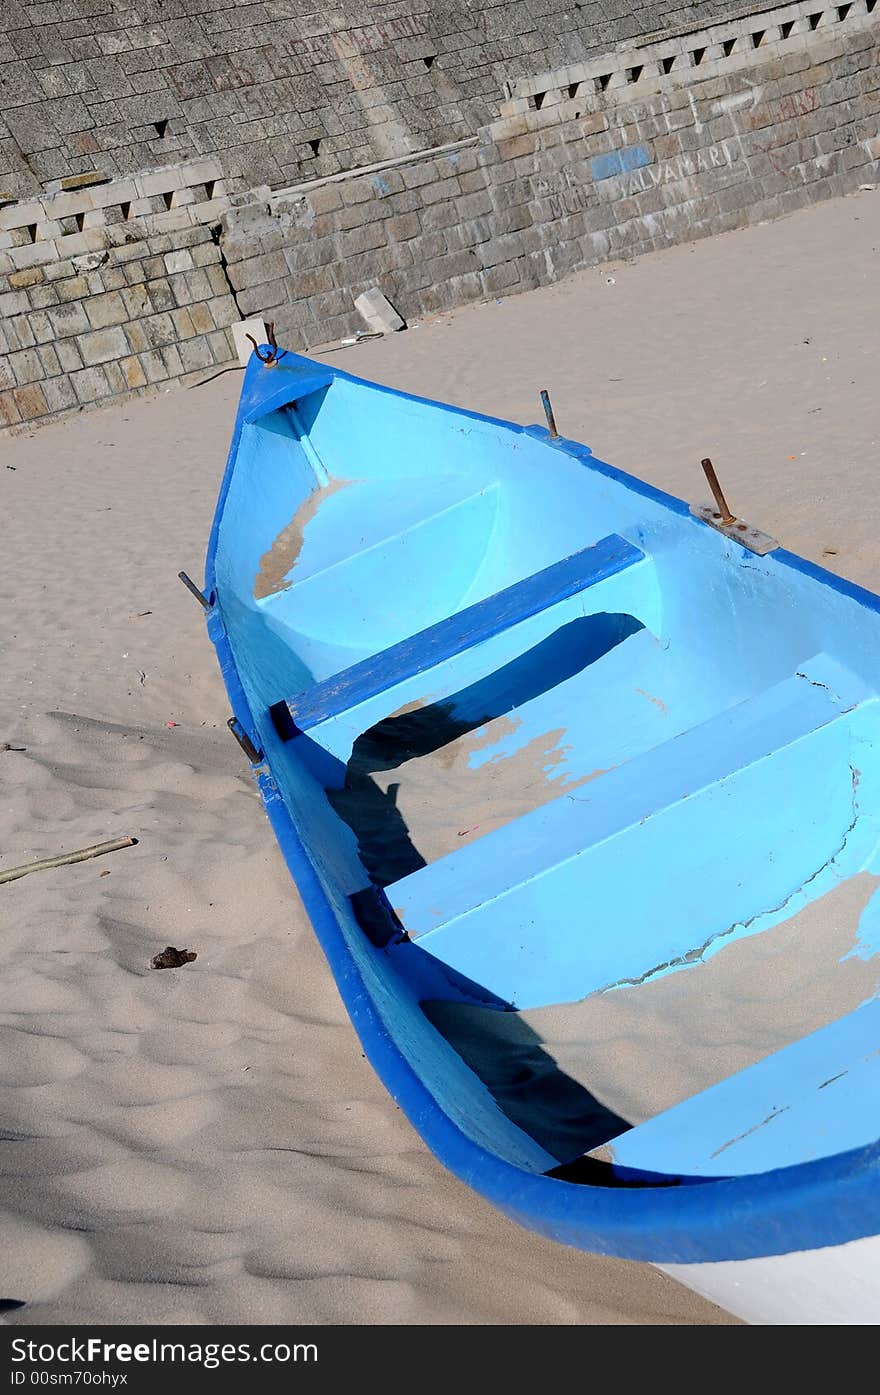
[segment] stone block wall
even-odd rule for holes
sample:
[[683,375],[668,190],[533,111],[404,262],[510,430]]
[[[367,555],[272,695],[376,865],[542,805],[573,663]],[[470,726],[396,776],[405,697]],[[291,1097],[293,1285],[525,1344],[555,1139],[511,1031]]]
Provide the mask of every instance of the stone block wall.
[[652,30],[702,22],[699,16],[726,13],[737,0],[419,0],[339,0],[331,9],[309,0],[78,0],[4,0],[0,7],[0,191],[21,195],[44,188],[48,181],[97,168],[108,175],[122,175],[206,155],[219,155],[225,173],[239,190],[261,184],[282,185],[463,138],[494,117],[504,81],[579,59]]
[[821,0],[801,0],[794,4],[756,9],[743,18],[663,40],[638,45],[510,85],[502,116],[470,140],[428,155],[268,195],[224,215],[223,249],[240,310],[274,320],[279,341],[297,349],[339,338],[361,327],[352,300],[369,285],[378,285],[402,314],[411,319],[474,300],[536,287],[607,257],[626,256],[782,215],[880,178],[880,49],[876,0],[821,6]]
[[880,0],[762,5],[699,30],[671,32],[507,82],[493,121],[461,140],[273,191],[266,185],[242,194],[231,189],[220,158],[190,160],[114,179],[97,170],[50,181],[40,193],[0,199],[0,431],[21,429],[34,422],[230,364],[235,358],[230,325],[253,314],[274,321],[280,343],[305,349],[345,337],[363,326],[353,304],[359,293],[377,285],[407,319],[543,284],[609,257],[632,255],[790,212],[880,178]]
[[0,207],[0,428],[13,428],[126,393],[139,392],[230,361],[234,355],[230,327],[239,317],[211,225],[226,202],[217,194],[219,167],[209,161],[133,179],[94,184]]

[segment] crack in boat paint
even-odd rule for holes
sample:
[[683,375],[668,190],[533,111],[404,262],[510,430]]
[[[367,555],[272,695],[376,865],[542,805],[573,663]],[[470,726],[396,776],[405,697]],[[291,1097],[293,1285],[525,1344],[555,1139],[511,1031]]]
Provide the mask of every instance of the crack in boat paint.
[[596,990],[600,995],[620,988],[636,987],[676,969],[686,967],[701,960],[708,949],[719,940],[732,936],[738,930],[747,931],[757,920],[783,912],[791,901],[808,887],[844,852],[847,842],[857,823],[861,814],[856,797],[861,771],[850,765],[852,785],[853,815],[838,847],[822,864],[818,869],[787,895],[779,905],[760,911],[745,921],[738,921],[722,930],[714,933],[700,946],[674,958],[654,966],[638,977],[619,980]]
[[844,1070],[836,1075],[831,1077],[820,1084],[817,1088],[820,1090],[825,1088],[832,1083],[842,1078],[848,1074],[848,1070]]
[[711,1159],[715,1159],[728,1148],[750,1136],[773,1120],[789,1110],[790,1106],[786,1105],[781,1108],[775,1108],[761,1121],[742,1133],[729,1140],[711,1154]]

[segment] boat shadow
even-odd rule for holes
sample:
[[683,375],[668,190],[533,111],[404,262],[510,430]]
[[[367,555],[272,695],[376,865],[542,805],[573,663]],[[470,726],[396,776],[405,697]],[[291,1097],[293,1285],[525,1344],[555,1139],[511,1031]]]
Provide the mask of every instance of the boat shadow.
[[398,804],[400,781],[383,789],[373,776],[435,753],[490,722],[501,718],[580,673],[644,626],[630,614],[604,612],[570,621],[521,655],[480,680],[438,702],[398,713],[377,723],[356,739],[343,777],[324,787],[332,808],[356,835],[359,857],[374,886],[385,887],[428,865],[426,859],[415,845]]
[[505,1011],[457,1001],[434,1000],[421,1003],[422,1010],[432,1024],[483,1083],[504,1114],[545,1149],[560,1164],[568,1164],[628,1130],[633,1126],[560,1068],[534,1029],[515,1010]]
[[[358,736],[345,770],[325,787],[330,805],[356,836],[360,860],[374,888],[383,888],[428,865],[414,841],[398,803],[402,780],[382,788],[375,777],[380,773],[399,770],[408,763],[433,754],[479,728],[557,687],[606,655],[644,626],[633,616],[622,613],[601,613],[571,620],[512,661],[443,700],[395,713]],[[607,1164],[583,1156],[632,1126],[561,1069],[540,1037],[516,1011],[496,1000],[485,989],[449,973],[450,986],[462,992],[458,999],[425,1001],[420,1005],[431,1023],[484,1084],[504,1114],[561,1164],[591,1177],[612,1174]],[[408,943],[405,954],[419,956],[427,953],[415,943]]]

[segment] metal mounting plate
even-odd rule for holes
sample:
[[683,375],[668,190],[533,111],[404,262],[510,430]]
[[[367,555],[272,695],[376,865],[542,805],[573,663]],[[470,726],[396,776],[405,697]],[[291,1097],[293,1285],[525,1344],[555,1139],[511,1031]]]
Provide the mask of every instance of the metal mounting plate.
[[774,538],[747,524],[742,519],[735,519],[729,524],[722,523],[720,514],[714,504],[690,505],[690,513],[755,554],[763,556],[779,547],[780,543]]

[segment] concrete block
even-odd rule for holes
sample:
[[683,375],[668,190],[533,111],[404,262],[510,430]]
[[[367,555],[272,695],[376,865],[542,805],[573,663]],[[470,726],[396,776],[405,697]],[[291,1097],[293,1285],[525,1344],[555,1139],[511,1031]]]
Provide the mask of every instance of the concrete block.
[[31,420],[48,415],[49,409],[41,384],[32,384],[27,386],[14,389],[13,396],[23,421]]
[[[244,289],[283,279],[288,275],[288,267],[283,253],[279,251],[264,253],[230,265],[228,269],[230,280],[237,290]],[[216,271],[222,272],[222,268],[208,268],[208,276],[213,288],[217,282]]]
[[208,336],[206,341],[210,347],[215,364],[222,365],[229,364],[235,358],[229,329],[217,330]]
[[[212,331],[216,327],[211,310],[211,302],[203,302],[190,306],[187,312],[193,326],[193,333],[206,334]],[[239,318],[234,305],[232,305],[232,318],[229,323]]]
[[183,188],[185,180],[181,168],[172,166],[149,173],[137,175],[134,180],[139,198],[146,198],[171,192]]
[[150,350],[140,354],[140,361],[148,382],[152,384],[167,380],[167,371],[160,353],[154,350]]
[[161,348],[160,352],[168,377],[177,378],[182,376],[185,370],[181,355],[178,346],[173,345]]
[[171,311],[172,318],[177,334],[180,339],[185,339],[193,336],[195,332],[194,326],[189,311],[185,308],[178,308]]
[[380,223],[369,223],[359,227],[355,227],[340,235],[340,253],[345,258],[359,255],[360,253],[374,251],[386,245],[387,241],[384,225]]
[[120,325],[112,328],[100,330],[81,336],[79,340],[79,348],[84,362],[87,366],[106,362],[124,357],[128,354],[129,346],[124,332]]
[[25,289],[43,282],[43,270],[39,266],[13,272],[8,278],[10,289],[14,290]]
[[354,307],[363,318],[370,330],[383,333],[398,331],[405,328],[405,322],[382,292],[378,288],[374,287],[355,298]]
[[267,334],[265,322],[260,318],[252,318],[232,323],[231,328],[235,349],[239,363],[243,366],[247,365],[253,352],[253,346],[245,336],[251,335],[260,346],[267,342]]
[[211,240],[193,246],[190,251],[195,265],[201,267],[215,264],[219,262],[220,255],[219,250]]
[[197,328],[197,332],[206,332],[200,325],[197,319],[197,314],[209,310],[214,322],[214,327],[224,329],[238,322],[240,316],[234,301],[230,295],[225,297],[217,297],[208,302],[190,307],[190,313]]
[[192,253],[185,248],[175,252],[166,252],[165,257],[165,268],[167,272],[187,271],[191,271],[194,264],[192,261]]
[[48,315],[44,309],[35,310],[27,317],[29,326],[37,344],[46,344],[54,338],[51,324]]
[[133,180],[120,180],[75,192],[60,193],[52,197],[44,197],[41,202],[45,217],[55,220],[132,201],[138,196]]
[[188,162],[179,167],[182,183],[189,186],[222,180],[223,172],[220,161],[216,159],[209,158],[203,160]]
[[71,375],[70,380],[79,401],[82,405],[87,405],[104,397],[110,395],[110,388],[105,374],[100,366],[86,368]]
[[94,251],[105,249],[108,244],[108,229],[93,228],[74,233],[66,234],[56,237],[56,244],[59,257],[68,258]]
[[125,302],[121,293],[116,290],[105,294],[91,295],[85,303],[85,307],[91,326],[95,329],[100,329],[124,323],[128,318],[128,313]]
[[91,326],[81,303],[74,302],[50,309],[48,313],[57,338],[82,335],[90,331]]
[[121,267],[107,267],[100,270],[100,279],[105,290],[118,290],[124,288],[127,284],[124,272]]
[[126,385],[130,390],[145,386],[147,381],[146,376],[137,357],[132,355],[120,360],[119,367],[123,375]]
[[210,290],[204,295],[197,295],[194,299],[207,299],[209,295],[221,296],[230,294],[230,287],[223,267],[218,264],[204,268]]
[[60,340],[55,345],[56,352],[63,372],[70,374],[83,366],[76,339]]
[[191,221],[197,224],[217,223],[228,207],[228,199],[218,197],[210,200],[195,203],[189,207],[188,211]]
[[[149,233],[162,234],[172,234],[191,227],[193,223],[192,209],[188,208],[173,208],[166,211],[151,214],[145,220],[146,225]],[[171,250],[170,246],[165,250]]]
[[42,385],[49,412],[53,414],[74,408],[79,404],[75,391],[66,377],[60,376],[46,381]]
[[37,350],[45,379],[59,376],[62,372],[60,362],[56,351],[51,344],[44,344]]
[[118,363],[111,360],[102,366],[111,392],[114,396],[124,393],[127,389],[127,385]]
[[36,342],[30,323],[30,316],[13,317],[7,322],[20,346],[29,348]]
[[21,422],[21,414],[15,401],[12,389],[0,391],[0,428],[16,425]]
[[183,342],[178,346],[183,367],[183,371],[190,372],[212,366],[214,361],[211,350],[206,339],[202,337],[196,337]]
[[180,305],[188,305],[211,297],[211,287],[205,269],[197,269],[185,274],[175,276],[171,283],[174,292],[176,303]]
[[44,217],[43,207],[38,201],[27,203],[14,203],[0,208],[0,229],[11,230],[38,224]]
[[[38,241],[38,242],[11,248],[3,255],[9,258],[10,266],[15,269],[23,269],[36,266],[46,267],[49,263],[55,262],[58,254],[52,241]],[[50,273],[45,273],[48,279],[51,279]]]
[[25,385],[40,380],[45,376],[38,351],[33,347],[28,347],[9,356],[9,365],[13,374],[15,382],[20,385]]
[[[156,349],[175,342],[177,336],[171,316],[165,312],[145,318],[138,327],[143,329],[150,347]],[[129,330],[129,342],[134,349],[131,331],[135,326],[131,326]]]

